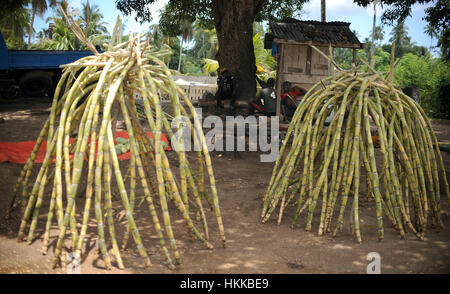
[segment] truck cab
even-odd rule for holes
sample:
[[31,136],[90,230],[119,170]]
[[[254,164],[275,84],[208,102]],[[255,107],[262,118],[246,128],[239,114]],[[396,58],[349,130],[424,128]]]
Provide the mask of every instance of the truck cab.
[[14,97],[18,90],[27,96],[36,97],[48,95],[51,97],[61,75],[61,70],[60,65],[73,62],[83,57],[94,54],[90,51],[75,51],[53,50],[8,50],[4,38],[0,32],[0,95],[6,98],[10,98]]

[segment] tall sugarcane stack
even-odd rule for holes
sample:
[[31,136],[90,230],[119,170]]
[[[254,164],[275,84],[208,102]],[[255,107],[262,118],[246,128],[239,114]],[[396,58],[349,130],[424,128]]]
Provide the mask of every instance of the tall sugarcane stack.
[[[288,206],[296,206],[292,224],[293,228],[302,212],[306,215],[306,231],[312,230],[314,215],[320,216],[318,235],[330,232],[335,236],[343,230],[344,216],[350,205],[350,224],[358,242],[362,242],[359,215],[360,190],[364,173],[368,194],[375,200],[378,237],[381,241],[384,236],[384,215],[390,221],[403,239],[409,230],[422,240],[430,219],[433,226],[443,227],[440,211],[440,201],[441,189],[448,198],[449,189],[442,159],[437,141],[430,122],[419,105],[392,83],[394,66],[391,60],[391,71],[387,73],[378,73],[367,63],[367,71],[352,70],[348,71],[338,70],[336,74],[316,84],[306,95],[298,107],[287,132],[287,136],[281,149],[266,193],[263,198],[262,223],[266,223],[278,207],[278,224]],[[376,149],[373,142],[373,130],[377,131],[380,147]],[[440,186],[439,173],[444,183],[444,188]],[[383,161],[376,162],[376,153]],[[293,144],[287,152],[290,140]]]
[[[110,43],[105,45],[108,49],[100,54],[91,46],[95,54],[64,66],[63,74],[56,89],[50,115],[41,132],[34,148],[17,182],[11,202],[10,208],[20,201],[25,209],[18,235],[18,241],[33,242],[41,208],[45,198],[51,198],[43,240],[43,254],[47,253],[51,228],[55,217],[59,232],[54,257],[54,266],[65,265],[64,246],[69,246],[76,259],[81,256],[93,205],[97,222],[98,244],[106,268],[111,268],[111,259],[114,258],[118,267],[124,268],[120,250],[126,248],[130,234],[147,266],[152,263],[141,239],[141,231],[134,214],[137,201],[137,189],[140,184],[161,247],[170,268],[182,263],[175,239],[168,204],[172,202],[184,220],[190,236],[199,240],[208,248],[214,248],[210,242],[203,201],[215,212],[221,237],[224,246],[226,241],[211,162],[203,132],[191,102],[175,84],[170,71],[161,60],[171,52],[167,49],[159,50],[151,46],[150,41],[141,41],[141,37],[130,34],[128,41],[122,43],[120,19]],[[181,145],[186,123],[200,149],[194,156],[195,165],[189,162],[188,154],[180,147],[176,151],[179,167],[179,178],[172,170],[161,140],[164,130],[170,139]],[[119,112],[123,118],[129,137],[131,157],[126,175],[121,172],[115,146],[114,134],[116,122]],[[120,249],[112,207],[112,194],[113,176],[120,194],[121,204],[126,214],[127,228]],[[172,131],[168,116],[162,111],[159,93],[169,96],[175,117],[193,117],[194,123],[187,118]],[[48,141],[45,158],[35,179],[31,178],[33,165],[38,150],[44,141]],[[82,217],[77,216],[76,199],[84,176],[87,182],[83,197]],[[133,91],[140,94],[146,112],[138,114]],[[139,119],[144,115],[153,139],[148,137]],[[70,232],[71,245],[66,245],[66,232]],[[212,195],[206,193],[207,176]],[[82,34],[73,22],[68,20],[74,30]],[[194,215],[203,228],[197,229]],[[105,235],[105,225],[109,233],[109,243]],[[51,193],[46,193],[46,188],[51,185]],[[31,190],[27,186],[34,181]],[[71,136],[76,139],[70,144]],[[107,242],[112,248],[108,250]]]

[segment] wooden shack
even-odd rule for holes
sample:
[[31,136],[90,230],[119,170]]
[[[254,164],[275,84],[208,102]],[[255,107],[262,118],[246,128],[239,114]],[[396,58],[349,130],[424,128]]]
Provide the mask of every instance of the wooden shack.
[[[293,86],[299,87],[306,91],[322,79],[328,76],[334,72],[334,68],[329,64],[328,60],[310,46],[313,45],[329,56],[330,44],[332,48],[352,48],[354,60],[356,59],[356,49],[360,49],[364,48],[364,44],[360,42],[356,36],[349,28],[350,23],[340,22],[301,21],[295,19],[289,18],[279,22],[273,22],[269,23],[270,32],[265,35],[265,49],[272,49],[272,53],[276,55],[277,64],[277,74],[276,83],[277,97],[281,96],[282,85],[285,81],[289,81]],[[280,112],[280,99],[278,99],[277,116]]]

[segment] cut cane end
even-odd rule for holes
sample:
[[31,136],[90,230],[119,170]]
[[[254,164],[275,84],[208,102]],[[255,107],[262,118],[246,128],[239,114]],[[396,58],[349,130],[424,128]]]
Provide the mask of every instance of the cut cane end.
[[152,264],[149,258],[147,258],[145,262],[145,267],[148,268],[152,266]]
[[20,232],[17,238],[17,242],[20,243],[25,241],[25,234],[21,233]]
[[176,269],[176,265],[175,267],[171,262],[169,265],[168,263],[168,268],[171,270],[175,270]]
[[122,262],[123,261],[119,261],[117,262],[117,266],[120,270],[124,270],[125,268]]

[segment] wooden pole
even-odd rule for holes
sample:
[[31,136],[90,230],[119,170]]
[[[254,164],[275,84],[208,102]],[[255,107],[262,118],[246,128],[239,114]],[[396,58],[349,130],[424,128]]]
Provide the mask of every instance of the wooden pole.
[[282,83],[281,76],[280,72],[282,68],[283,57],[284,51],[283,44],[279,44],[278,46],[279,46],[278,50],[279,54],[277,65],[276,84],[276,94],[277,98],[276,115],[278,117],[280,117],[281,103],[281,93]]
[[321,0],[321,20],[322,22],[326,22],[326,0]]

